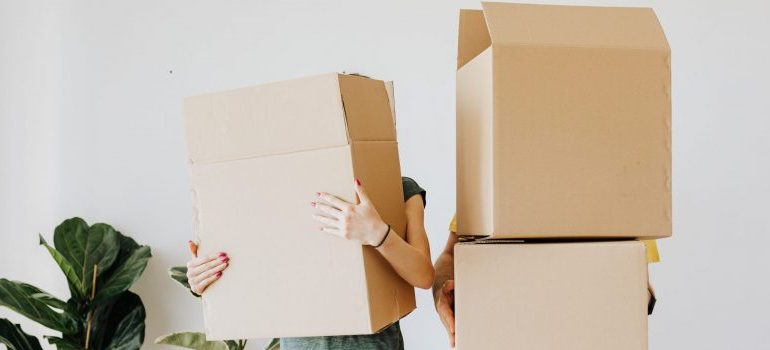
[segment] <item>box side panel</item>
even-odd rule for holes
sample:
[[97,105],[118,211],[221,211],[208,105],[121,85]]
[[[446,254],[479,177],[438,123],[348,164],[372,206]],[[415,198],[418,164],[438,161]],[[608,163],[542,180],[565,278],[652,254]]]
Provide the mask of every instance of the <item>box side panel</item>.
[[346,75],[339,75],[340,89],[345,112],[348,133],[350,141],[396,141],[395,127],[391,105],[385,82],[358,76]]
[[668,50],[668,44],[662,29],[653,10],[649,8],[545,5],[498,3],[482,3],[492,40],[493,45],[538,45],[547,46],[639,48],[661,50]]
[[481,10],[475,10],[461,9],[459,16],[458,45],[457,69],[459,69],[489,47],[491,42],[485,19],[484,14]]
[[235,339],[298,336],[340,335],[366,333],[369,329],[368,304],[361,246],[318,231],[318,224],[310,217],[313,212],[310,203],[318,190],[333,193],[348,201],[354,201],[351,186],[353,179],[349,145],[335,148],[209,164],[193,164],[192,169],[193,186],[197,197],[201,255],[225,251],[231,257],[231,264],[220,280],[209,288],[203,296],[205,326],[208,339]]
[[493,156],[492,112],[493,105],[492,96],[492,50],[489,48],[463,67],[457,73],[456,126],[457,188],[457,199],[456,212],[458,235],[490,235],[493,231],[493,189],[492,164]]
[[255,156],[284,153],[343,145],[347,143],[340,92],[336,73],[316,76],[185,98],[184,105],[186,132],[189,156],[193,162],[208,162],[237,159]]
[[[355,177],[360,179],[370,199],[374,204],[383,220],[392,226],[394,231],[404,238],[406,233],[406,220],[397,143],[390,141],[382,142],[355,142],[352,147],[354,170]],[[371,247],[364,247],[364,261],[371,321],[371,333],[375,332],[398,320],[416,308],[414,288],[401,278],[382,255]]]
[[647,348],[647,268],[643,244],[635,241],[618,243],[509,244],[457,245],[455,249],[455,275],[456,281],[455,300],[457,349],[462,350],[485,349],[495,350],[520,349],[542,350],[561,349],[590,350],[611,350],[618,349],[643,350]]
[[496,237],[557,237],[561,236],[630,237],[665,237],[671,234],[671,161],[670,122],[671,114],[669,54],[660,51],[521,46],[494,50],[494,143]]

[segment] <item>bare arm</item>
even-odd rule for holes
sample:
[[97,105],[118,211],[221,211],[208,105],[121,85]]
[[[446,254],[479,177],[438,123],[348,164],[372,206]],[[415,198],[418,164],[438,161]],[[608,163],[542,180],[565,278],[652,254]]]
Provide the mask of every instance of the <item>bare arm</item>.
[[392,230],[388,231],[388,225],[383,221],[370,201],[362,185],[357,181],[354,187],[359,198],[360,204],[352,204],[327,193],[318,193],[319,201],[311,203],[319,210],[312,216],[322,224],[321,230],[350,240],[354,240],[366,245],[376,246],[377,251],[386,259],[401,277],[415,287],[426,289],[431,288],[434,272],[431,264],[428,240],[424,227],[424,209],[422,199],[418,196],[414,196],[406,202],[406,214],[407,220],[406,239],[402,238]]
[[431,287],[434,276],[434,270],[430,260],[430,250],[427,235],[424,226],[424,206],[421,196],[415,194],[406,203],[406,214],[407,218],[406,241],[393,232],[389,234],[381,246],[377,249],[389,262],[400,276],[412,285],[419,288],[426,289]]
[[454,347],[455,343],[454,290],[454,246],[458,241],[458,236],[450,230],[446,244],[435,264],[435,280],[433,286],[433,293],[436,310],[447,331],[449,339],[450,346]]

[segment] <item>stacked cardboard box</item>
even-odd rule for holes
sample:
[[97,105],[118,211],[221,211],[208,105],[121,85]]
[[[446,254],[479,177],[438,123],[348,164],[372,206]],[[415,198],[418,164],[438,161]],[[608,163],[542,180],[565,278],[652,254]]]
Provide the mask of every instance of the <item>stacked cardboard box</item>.
[[[483,10],[461,10],[460,17],[457,82],[457,234],[478,238],[455,247],[457,343],[460,350],[492,349],[647,349],[647,272],[644,245],[633,239],[671,236],[670,49],[659,23],[652,9],[482,3]],[[552,239],[580,241],[566,244]]]
[[353,181],[356,177],[365,184],[369,195],[384,220],[400,234],[405,232],[405,215],[394,121],[391,84],[358,76],[328,74],[185,98],[186,129],[194,198],[196,235],[200,242],[199,255],[226,251],[232,261],[222,278],[202,294],[207,339],[229,339],[360,334],[372,333],[400,319],[415,308],[414,291],[373,248],[319,232],[317,223],[312,219],[310,203],[318,190],[330,193],[354,203]]

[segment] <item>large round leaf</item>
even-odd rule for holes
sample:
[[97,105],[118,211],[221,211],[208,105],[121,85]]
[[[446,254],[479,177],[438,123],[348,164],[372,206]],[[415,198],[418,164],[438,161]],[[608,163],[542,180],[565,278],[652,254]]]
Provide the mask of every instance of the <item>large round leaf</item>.
[[119,251],[112,267],[103,273],[101,277],[97,288],[96,297],[92,304],[98,305],[113,298],[129,289],[138,279],[144,271],[151,256],[151,249],[147,246],[138,245],[133,239],[116,232],[119,244]]
[[[58,300],[52,301],[55,298],[35,287],[24,283],[9,280],[2,278],[0,281],[0,306],[5,306],[14,311],[42,325],[66,334],[76,333],[78,329],[77,323],[69,314],[56,311],[49,306],[53,303],[59,305],[64,303]],[[41,294],[47,295],[41,298]]]
[[118,233],[108,224],[98,223],[89,227],[84,220],[76,217],[63,221],[54,231],[54,246],[74,269],[79,279],[80,285],[76,286],[82,297],[90,294],[95,266],[97,267],[97,276],[110,268],[117,257],[119,250]]
[[185,348],[197,350],[228,350],[230,349],[224,341],[208,341],[204,333],[194,332],[182,332],[178,333],[174,333],[163,336],[156,339],[154,343],[172,345]]

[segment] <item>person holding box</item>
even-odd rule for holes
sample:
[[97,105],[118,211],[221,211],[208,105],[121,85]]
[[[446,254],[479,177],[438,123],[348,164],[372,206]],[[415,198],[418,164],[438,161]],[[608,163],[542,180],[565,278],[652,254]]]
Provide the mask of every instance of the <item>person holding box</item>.
[[[391,227],[384,222],[375,208],[371,203],[362,183],[357,179],[353,185],[358,198],[358,203],[349,203],[331,194],[319,192],[311,202],[311,207],[315,209],[311,215],[319,224],[320,231],[373,247],[385,258],[399,275],[414,287],[429,289],[433,283],[434,271],[430,259],[430,250],[424,223],[425,191],[411,178],[403,177],[402,182],[406,211],[407,225],[405,239],[393,233]],[[281,338],[281,349],[287,350],[300,349],[336,349],[383,350],[404,349],[403,339],[398,321],[375,334],[365,335],[289,338]],[[231,262],[225,251],[218,254],[201,257],[194,256],[188,263],[188,276],[192,292],[199,295],[220,278]]]

